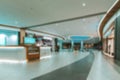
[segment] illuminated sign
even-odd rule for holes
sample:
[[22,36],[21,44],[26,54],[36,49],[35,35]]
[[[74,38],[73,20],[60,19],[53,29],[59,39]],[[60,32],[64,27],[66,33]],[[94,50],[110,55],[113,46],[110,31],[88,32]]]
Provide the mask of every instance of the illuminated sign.
[[35,44],[36,43],[35,38],[27,37],[24,38],[24,43],[27,44]]
[[6,43],[6,36],[4,34],[0,34],[0,45],[5,45]]

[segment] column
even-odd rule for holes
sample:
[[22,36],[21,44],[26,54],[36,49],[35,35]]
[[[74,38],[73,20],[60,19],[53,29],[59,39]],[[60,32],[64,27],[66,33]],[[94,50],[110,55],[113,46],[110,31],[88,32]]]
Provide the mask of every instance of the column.
[[24,43],[25,31],[26,30],[22,28],[21,30],[20,28],[20,45],[23,45]]
[[52,50],[54,53],[55,49],[55,41],[53,37],[52,39]]
[[81,41],[81,46],[80,50],[82,51],[84,47],[83,45],[83,41]]
[[114,49],[115,51],[115,59],[119,60],[120,62],[120,16],[116,19],[115,24],[115,41],[114,39],[115,45]]
[[61,52],[62,50],[62,40],[59,40],[59,48]]
[[74,43],[75,42],[71,41],[71,49],[73,52],[74,48]]

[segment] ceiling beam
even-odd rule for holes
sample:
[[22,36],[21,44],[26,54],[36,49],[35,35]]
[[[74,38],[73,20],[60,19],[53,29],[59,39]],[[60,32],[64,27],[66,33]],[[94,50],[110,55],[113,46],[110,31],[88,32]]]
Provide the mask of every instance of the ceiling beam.
[[34,30],[22,28],[15,26],[8,25],[2,24],[0,24],[0,26],[6,27],[6,28],[19,29],[23,29],[35,32],[42,33],[49,35],[55,36],[60,38],[65,39],[63,36],[58,35],[46,32]]
[[[53,36],[58,37],[64,40],[66,39],[62,36],[50,33],[47,32],[34,30],[30,29],[25,29],[27,30],[35,32],[42,33]],[[24,29],[24,28],[23,27],[23,29]]]
[[19,27],[9,25],[1,24],[0,25],[1,26],[9,28],[20,29]]
[[27,29],[29,28],[33,28],[42,26],[54,24],[59,23],[71,21],[79,19],[86,18],[99,15],[105,14],[107,12],[99,12],[101,13],[97,13],[83,16],[71,18],[62,20],[54,21],[40,24],[36,25],[29,26],[23,27]]

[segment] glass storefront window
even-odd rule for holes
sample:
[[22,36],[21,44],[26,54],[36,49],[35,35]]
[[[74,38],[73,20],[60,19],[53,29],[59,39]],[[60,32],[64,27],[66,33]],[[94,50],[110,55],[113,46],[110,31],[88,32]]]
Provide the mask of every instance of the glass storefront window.
[[6,30],[0,29],[0,46],[13,45],[18,45],[18,39],[19,41],[18,36],[18,32],[16,31]]

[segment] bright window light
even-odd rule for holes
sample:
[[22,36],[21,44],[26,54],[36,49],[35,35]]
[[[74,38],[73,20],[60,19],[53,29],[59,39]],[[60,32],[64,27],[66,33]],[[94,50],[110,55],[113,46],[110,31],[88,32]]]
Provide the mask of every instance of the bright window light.
[[11,38],[14,42],[15,41],[17,40],[17,35],[12,35]]
[[49,56],[45,56],[40,58],[41,59],[45,59],[53,57],[50,55]]
[[2,38],[5,38],[7,36],[4,34],[0,34],[1,39]]
[[1,34],[0,35],[0,45],[5,45],[6,43],[6,38],[5,40],[6,36],[7,35]]

